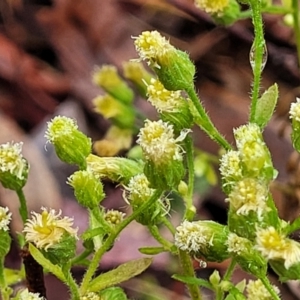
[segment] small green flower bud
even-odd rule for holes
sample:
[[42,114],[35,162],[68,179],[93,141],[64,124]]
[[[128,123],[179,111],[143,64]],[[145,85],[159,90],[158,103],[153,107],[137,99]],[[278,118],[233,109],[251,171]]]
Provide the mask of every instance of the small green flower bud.
[[121,128],[133,128],[135,117],[135,112],[133,107],[129,105],[126,105],[110,95],[107,94],[102,96],[98,96],[92,100],[95,107],[95,111],[100,114],[105,118],[111,120],[113,124]]
[[128,299],[126,295],[122,289],[118,287],[110,287],[112,288],[108,288],[100,292],[100,300],[126,300]]
[[255,118],[254,123],[255,123],[262,129],[265,127],[273,115],[278,98],[278,87],[276,83],[273,85],[266,91],[264,93],[260,98],[257,103],[255,114]]
[[143,169],[143,164],[137,161],[125,158],[115,157],[99,157],[91,154],[86,158],[87,165],[87,169],[94,173],[97,177],[98,175],[101,179],[105,178],[109,179],[114,182],[118,182],[123,184],[127,184],[132,177],[140,173],[142,173]]
[[171,91],[167,90],[159,80],[152,78],[147,88],[148,101],[155,107],[160,114],[162,120],[169,123],[173,124],[176,131],[179,131],[186,128],[191,128],[193,124],[193,117],[189,109],[189,105],[187,101],[183,98],[180,91]]
[[22,143],[8,143],[0,145],[0,181],[2,185],[6,188],[13,190],[19,190],[23,188],[27,181],[28,174],[29,170],[29,166],[27,160],[23,157],[22,153]]
[[[131,205],[134,212],[136,210],[154,195],[155,189],[150,188],[150,184],[147,178],[144,174],[139,174],[133,177],[132,177],[129,183],[125,188],[124,198],[127,203]],[[168,199],[157,199],[157,201],[147,208],[148,209],[137,216],[136,221],[144,225],[155,225],[161,223],[162,217],[169,213],[170,207]]]
[[[224,8],[222,12],[214,14],[212,14],[212,16],[215,22],[220,25],[227,26],[232,24],[237,21],[240,17],[240,7],[238,3],[234,0],[226,0],[228,1],[228,5],[225,7]],[[210,1],[208,2],[212,2],[214,1]]]
[[176,228],[175,240],[174,242],[177,247],[183,251],[187,251],[191,253],[196,256],[203,256],[206,260],[211,261],[215,261],[220,262],[228,258],[229,256],[226,243],[228,236],[229,231],[227,227],[212,221],[205,221],[189,222],[185,220],[181,225]]
[[69,177],[67,183],[73,187],[75,196],[79,203],[83,206],[91,209],[99,205],[100,202],[104,199],[105,195],[103,191],[103,186],[99,179],[92,173],[87,171],[77,171]]
[[236,141],[237,146],[240,156],[241,164],[243,172],[243,176],[251,177],[256,178],[261,178],[266,181],[273,180],[277,175],[277,171],[274,169],[269,151],[263,139],[262,135],[261,130],[257,124],[253,124],[249,123],[251,124],[244,125],[234,130],[234,134]]
[[86,167],[85,166],[85,159],[91,152],[92,144],[91,139],[78,130],[78,126],[74,120],[66,117],[61,116],[57,116],[48,123],[48,128],[45,135],[49,142],[53,144],[57,155],[61,160],[67,163],[72,164],[76,164],[82,168]]
[[136,49],[139,54],[141,60],[146,60],[149,66],[155,71],[163,85],[164,85],[166,89],[175,91],[188,89],[192,87],[195,73],[195,67],[186,53],[175,48],[163,37],[156,31],[148,32],[150,31],[144,31],[139,37],[135,38],[135,42]]
[[141,147],[146,161],[144,169],[144,172],[150,182],[152,187],[157,188],[164,189],[177,188],[185,172],[183,161],[183,150],[179,143],[184,140],[189,131],[184,129],[179,136],[175,140],[173,126],[165,123],[161,120],[153,122],[146,120],[144,128],[141,128],[137,142]]
[[96,69],[93,75],[93,82],[104,89],[108,93],[114,98],[125,104],[131,104],[134,98],[134,94],[131,88],[127,84],[119,75],[115,66],[109,65],[104,65],[100,68]]
[[243,270],[254,275],[259,278],[265,277],[267,270],[267,262],[264,258],[254,247],[253,243],[249,240],[245,238],[239,236],[231,232],[228,237],[227,243],[228,247],[228,251],[236,260]]
[[142,97],[146,98],[147,92],[147,87],[146,87],[150,82],[151,78],[153,78],[153,75],[151,74],[146,70],[141,62],[134,61],[131,61],[123,63],[124,77],[128,79],[133,82],[133,83],[137,89],[137,90]]
[[220,283],[221,279],[219,272],[220,271],[214,270],[214,272],[210,275],[209,280],[209,281],[215,289],[217,289]]
[[114,210],[108,210],[104,215],[104,219],[105,221],[113,226],[115,226],[122,222],[125,216],[125,213],[120,212],[122,211]]

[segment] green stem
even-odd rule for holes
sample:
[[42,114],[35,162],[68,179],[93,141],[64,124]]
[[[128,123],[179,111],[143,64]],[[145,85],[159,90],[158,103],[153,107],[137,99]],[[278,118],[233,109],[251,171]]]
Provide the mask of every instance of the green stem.
[[79,288],[70,272],[70,268],[69,270],[65,272],[65,276],[67,281],[67,285],[70,291],[71,295],[71,299],[74,300],[80,300]]
[[[233,258],[230,263],[226,271],[226,272],[223,277],[222,281],[229,281],[235,268],[236,264],[236,260]],[[220,288],[218,288],[216,298],[216,300],[220,300],[223,299],[224,293]]]
[[[181,265],[183,269],[184,273],[185,276],[194,277],[195,277],[195,273],[193,268],[191,259],[188,253],[179,249],[179,257]],[[187,284],[191,297],[192,300],[201,300],[202,298],[200,290],[197,284]]]
[[227,142],[225,138],[221,135],[214,125],[205,111],[201,102],[200,102],[198,97],[193,87],[189,88],[187,88],[186,91],[194,106],[198,114],[198,116],[194,116],[195,122],[197,125],[201,127],[201,129],[205,131],[211,139],[215,141],[222,147],[227,150],[228,150],[232,149],[231,145]]
[[166,250],[170,252],[172,252],[172,249],[171,249],[173,245],[172,243],[165,239],[161,236],[157,226],[153,225],[154,226],[148,226],[148,228],[151,234],[164,248]]
[[269,281],[267,277],[262,277],[264,278],[260,278],[260,279],[266,288],[269,292],[272,297],[272,300],[280,300],[280,298]]
[[300,66],[300,32],[299,15],[299,4],[298,0],[292,0],[293,14],[292,12],[293,17],[294,29],[295,37],[295,41],[297,49],[298,65],[299,68]]
[[80,264],[81,262],[82,261],[88,257],[93,251],[89,249],[85,249],[84,251],[75,257],[71,260],[71,265],[73,266],[77,264]]
[[174,236],[176,232],[176,230],[172,223],[165,217],[163,217],[162,220],[163,224],[167,227],[172,234]]
[[253,45],[251,49],[254,53],[251,54],[254,56],[254,61],[250,63],[252,63],[253,75],[254,75],[251,101],[250,116],[250,122],[255,122],[255,118],[256,108],[259,97],[260,86],[261,76],[263,68],[263,57],[265,50],[265,44],[263,28],[263,23],[261,11],[261,1],[251,0],[250,4],[252,11],[252,20],[254,27],[254,36],[255,36]]
[[192,140],[190,136],[188,136],[185,140],[185,148],[187,161],[188,179],[188,191],[186,196],[184,196],[184,200],[186,205],[186,209],[184,217],[184,219],[187,219],[188,221],[192,221],[194,217],[196,210],[196,209],[193,204],[194,181],[194,173],[195,175],[194,166],[194,149]]
[[16,192],[18,196],[20,204],[19,212],[23,222],[23,224],[25,224],[27,219],[28,219],[28,212],[27,205],[26,201],[25,196],[22,189],[18,189],[20,190],[16,190]]
[[100,261],[102,257],[105,253],[111,246],[114,242],[117,237],[124,228],[129,224],[141,213],[149,207],[161,196],[162,192],[160,191],[156,191],[151,198],[142,205],[136,210],[128,217],[121,222],[118,227],[116,227],[115,231],[111,233],[104,243],[103,246],[98,249],[93,257],[89,266],[83,278],[80,289],[81,294],[83,295],[87,292],[89,284],[94,274],[98,267]]

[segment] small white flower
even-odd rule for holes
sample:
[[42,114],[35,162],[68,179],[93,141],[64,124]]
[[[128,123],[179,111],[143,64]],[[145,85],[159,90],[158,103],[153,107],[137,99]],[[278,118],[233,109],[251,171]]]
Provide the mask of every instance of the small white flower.
[[229,233],[227,242],[228,248],[228,252],[230,253],[234,253],[238,255],[240,255],[244,252],[247,251],[247,245],[249,244],[249,240],[241,237],[233,233]]
[[284,265],[286,269],[297,263],[300,263],[300,244],[295,241],[290,239],[286,237],[282,234],[276,231],[274,227],[271,226],[267,228],[258,228],[256,235],[256,244],[255,248],[260,251],[263,256],[269,260],[273,260],[282,259],[284,260]]
[[[249,280],[249,282],[246,287],[247,296],[247,300],[273,300],[272,296],[263,284],[259,278],[258,280],[252,281],[254,280]],[[273,285],[274,286],[272,286],[275,292],[279,295],[280,291],[279,291],[278,287]]]
[[175,238],[174,242],[177,247],[182,250],[192,252],[197,252],[204,247],[207,247],[211,242],[211,234],[209,230],[205,227],[201,226],[201,224],[196,222],[190,222],[185,220],[181,225],[176,228]]
[[45,298],[40,296],[39,293],[33,293],[28,291],[28,289],[25,289],[20,293],[19,298],[21,300],[44,300]]
[[100,296],[93,292],[90,292],[85,295],[80,297],[80,300],[101,300]]
[[183,149],[178,143],[184,140],[186,136],[191,130],[182,130],[180,136],[175,139],[174,134],[173,126],[161,120],[155,121],[145,120],[145,126],[140,130],[139,137],[137,141],[143,150],[144,155],[147,160],[151,160],[154,164],[159,165],[167,164],[174,160],[181,161],[182,159]]
[[204,10],[207,13],[214,14],[219,13],[217,14],[221,14],[224,9],[229,5],[229,0],[195,0],[195,6],[199,8]]
[[226,181],[225,184],[231,184],[241,179],[242,177],[241,161],[240,160],[239,153],[240,152],[231,150],[224,154],[221,159],[220,164],[220,172],[224,180]]
[[45,136],[49,142],[54,143],[57,139],[61,139],[64,136],[70,136],[74,130],[77,130],[78,128],[76,121],[70,118],[63,116],[56,116],[50,122],[46,122],[48,126],[46,131]]
[[22,142],[18,143],[8,142],[8,143],[0,145],[0,172],[8,172],[22,180],[24,178],[23,174],[25,169],[28,169],[28,165],[26,159],[23,157],[22,152],[22,148],[23,144]]
[[8,226],[11,220],[12,213],[10,212],[9,211],[8,207],[0,207],[0,230],[8,231],[9,229],[9,227]]
[[298,122],[300,122],[300,98],[296,98],[296,101],[298,102],[291,103],[290,112],[289,110],[290,119],[294,120]]
[[42,212],[41,214],[34,212],[31,213],[33,219],[28,219],[26,223],[23,231],[25,234],[25,240],[28,242],[32,242],[39,248],[45,249],[46,251],[54,245],[60,242],[62,237],[66,233],[72,235],[77,239],[77,234],[78,228],[72,228],[73,224],[73,219],[68,217],[61,217],[61,209],[58,213],[53,209],[48,210],[42,206]]

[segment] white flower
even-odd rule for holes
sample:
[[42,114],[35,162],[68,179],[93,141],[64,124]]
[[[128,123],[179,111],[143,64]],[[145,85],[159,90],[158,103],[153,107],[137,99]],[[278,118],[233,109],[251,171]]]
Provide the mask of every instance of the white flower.
[[145,120],[145,126],[140,130],[139,137],[137,141],[143,150],[144,155],[147,160],[151,160],[154,164],[159,165],[167,164],[174,160],[182,161],[183,157],[182,158],[183,151],[182,147],[177,143],[183,141],[186,136],[191,130],[182,130],[180,136],[175,139],[174,134],[173,126],[161,120],[155,121]]
[[11,220],[12,213],[10,212],[9,211],[8,207],[0,207],[0,230],[8,231],[9,229],[9,227],[8,226]]
[[300,122],[300,98],[296,98],[296,101],[298,102],[291,103],[291,105],[289,113],[290,115],[290,119],[294,120],[298,122]]
[[280,259],[284,260],[284,265],[286,269],[297,263],[300,263],[300,244],[295,241],[288,238],[282,234],[276,231],[274,227],[271,226],[267,228],[258,228],[256,235],[256,244],[255,248],[260,251],[263,256],[269,260],[275,260]]
[[20,293],[19,298],[21,300],[44,300],[45,298],[40,296],[39,293],[33,293],[28,291],[28,289],[25,289]]
[[203,9],[206,13],[210,13],[212,14],[216,13],[220,14],[229,4],[229,0],[195,0],[195,6],[201,9]]
[[100,296],[93,292],[90,292],[85,295],[80,297],[80,300],[101,300]]
[[42,206],[42,212],[41,214],[34,212],[31,213],[33,219],[28,219],[25,225],[23,232],[25,232],[25,240],[28,242],[33,242],[38,248],[42,248],[46,250],[46,251],[54,245],[60,242],[62,237],[66,233],[72,235],[77,239],[77,234],[78,228],[72,228],[73,223],[73,219],[65,216],[66,217],[61,218],[61,209],[58,213],[53,209],[48,210]]
[[211,232],[205,227],[200,225],[202,224],[195,222],[190,222],[185,220],[181,225],[176,228],[176,232],[174,242],[177,247],[182,250],[192,252],[197,252],[204,247],[211,243]]
[[229,233],[227,242],[228,248],[228,252],[230,253],[234,253],[238,255],[241,255],[242,253],[247,251],[247,247],[249,244],[249,240],[241,237],[233,233]]
[[[263,284],[259,278],[258,280],[252,281],[254,280],[249,280],[249,282],[246,287],[247,296],[247,300],[273,300],[272,296]],[[279,291],[278,287],[273,285],[274,286],[272,286],[275,292],[279,295],[280,291]]]
[[18,143],[8,142],[8,143],[0,145],[0,172],[8,172],[22,180],[23,178],[24,180],[24,171],[29,168],[26,159],[23,157],[22,152],[22,148],[23,144],[22,142]]

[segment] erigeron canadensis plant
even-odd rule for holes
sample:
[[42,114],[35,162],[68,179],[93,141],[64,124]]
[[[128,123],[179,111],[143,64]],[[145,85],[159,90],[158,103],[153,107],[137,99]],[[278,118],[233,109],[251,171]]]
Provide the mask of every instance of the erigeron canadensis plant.
[[[141,95],[146,96],[158,112],[159,120],[155,121],[146,119],[140,127],[135,120],[142,117],[132,105],[134,97],[133,91],[118,74],[115,67],[105,66],[94,72],[93,81],[105,89],[108,94],[94,99],[95,110],[112,121],[112,126],[103,140],[94,143],[94,150],[102,157],[92,154],[92,141],[79,130],[75,120],[58,115],[50,121],[45,136],[54,147],[59,158],[66,163],[77,165],[79,170],[69,177],[67,182],[74,190],[75,196],[80,205],[87,209],[89,216],[89,227],[79,238],[71,217],[62,216],[64,212],[42,207],[40,212],[32,212],[29,216],[23,190],[30,167],[22,154],[22,143],[8,143],[0,146],[0,181],[4,187],[16,191],[20,200],[20,214],[25,228],[18,236],[25,268],[13,273],[14,279],[8,269],[4,268],[4,260],[10,248],[9,222],[13,216],[7,207],[0,207],[0,285],[2,299],[47,299],[43,281],[43,269],[53,274],[68,286],[71,300],[128,299],[123,290],[116,285],[141,273],[151,264],[151,258],[147,257],[124,263],[114,270],[96,276],[97,268],[103,256],[116,242],[121,231],[134,220],[147,227],[160,246],[139,248],[141,253],[153,256],[162,252],[168,252],[178,257],[183,273],[172,276],[187,285],[191,299],[202,299],[201,286],[213,290],[217,300],[247,299],[254,300],[280,299],[280,290],[269,282],[267,275],[268,263],[281,280],[300,279],[300,244],[289,238],[290,234],[300,228],[300,217],[290,224],[280,219],[269,189],[278,172],[273,167],[271,155],[262,135],[263,130],[273,114],[278,98],[278,89],[276,83],[260,94],[260,80],[266,57],[266,49],[263,32],[262,12],[281,12],[294,18],[295,35],[299,37],[298,1],[274,7],[270,1],[250,0],[240,1],[249,5],[250,10],[241,12],[238,4],[235,0],[204,1],[197,0],[195,4],[213,17],[216,22],[228,25],[248,15],[252,16],[255,36],[253,45],[250,51],[250,61],[254,76],[252,87],[249,122],[234,129],[235,145],[231,145],[219,132],[211,121],[195,91],[194,80],[196,70],[187,53],[177,49],[157,31],[146,31],[133,39],[139,58],[125,65],[125,76],[135,84]],[[193,203],[194,181],[199,157],[195,156],[191,132],[194,125],[199,126],[225,152],[220,159],[220,172],[222,179],[222,186],[229,208],[227,226],[208,220],[197,220],[196,209]],[[127,215],[117,210],[108,210],[100,203],[105,197],[102,181],[104,177],[122,186],[124,200],[133,212]],[[222,279],[216,270],[207,281],[196,277],[192,264],[192,258],[197,258],[203,268],[206,260],[220,262],[230,258],[230,265]],[[292,123],[292,141],[296,150],[300,151],[300,99],[291,105],[290,116]],[[173,224],[169,197],[171,191],[179,196],[186,207],[181,222],[177,227]],[[257,278],[247,283],[243,280],[235,286],[231,281],[231,275],[237,266]],[[131,158],[112,157],[121,150],[129,149],[134,133],[137,133],[139,149],[131,152]],[[83,265],[87,269],[80,283],[75,281],[70,270],[76,265]],[[14,294],[10,285],[26,277],[28,288]],[[169,230],[173,238],[167,241],[160,232],[161,225]],[[85,250],[76,256],[76,241],[82,239]],[[144,60],[154,73],[148,72],[139,62]],[[32,273],[41,275],[38,283],[31,278]],[[298,37],[298,54],[300,49]]]

